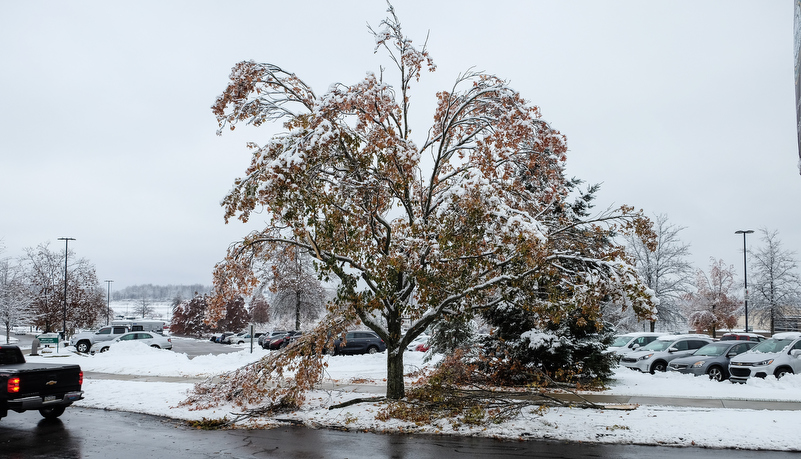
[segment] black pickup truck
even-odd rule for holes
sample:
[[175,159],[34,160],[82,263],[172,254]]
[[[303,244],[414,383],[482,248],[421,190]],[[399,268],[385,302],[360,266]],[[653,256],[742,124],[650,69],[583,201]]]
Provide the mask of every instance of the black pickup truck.
[[83,373],[79,365],[65,365],[41,363],[26,363],[22,351],[15,345],[0,345],[0,418],[7,416],[9,410],[20,412],[31,410],[39,410],[42,416],[49,419],[57,417],[64,413],[65,408],[74,402],[83,398],[81,387],[83,380]]

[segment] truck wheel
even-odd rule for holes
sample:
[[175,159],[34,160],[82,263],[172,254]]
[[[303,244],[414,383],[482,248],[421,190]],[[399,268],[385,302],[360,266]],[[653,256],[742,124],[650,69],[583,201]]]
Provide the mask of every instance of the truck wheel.
[[55,419],[62,415],[65,410],[65,406],[57,406],[55,407],[43,408],[39,410],[40,414],[46,419]]
[[75,347],[77,352],[82,353],[86,353],[89,351],[90,347],[90,343],[86,341],[81,341],[77,343]]

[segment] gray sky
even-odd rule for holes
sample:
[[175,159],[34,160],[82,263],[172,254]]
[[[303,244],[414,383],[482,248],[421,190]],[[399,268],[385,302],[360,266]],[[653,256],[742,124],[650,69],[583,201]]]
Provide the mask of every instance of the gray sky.
[[[70,249],[95,264],[99,280],[114,279],[113,289],[136,284],[210,284],[213,265],[222,258],[228,245],[264,221],[256,216],[254,225],[224,224],[220,201],[249,163],[246,141],[264,142],[281,128],[240,128],[216,137],[217,124],[209,108],[226,85],[231,67],[241,60],[269,61],[297,74],[322,95],[332,82],[354,84],[382,64],[391,83],[394,75],[384,53],[373,54],[374,42],[365,25],[377,26],[387,10],[383,0],[293,1],[46,1],[28,2],[0,0],[0,237],[6,256],[21,256],[24,248],[50,241],[52,249],[61,249],[60,237],[74,237]],[[407,34],[420,46],[429,31],[428,48],[439,69],[421,80],[411,97],[417,142],[421,143],[433,115],[435,91],[450,89],[458,74],[473,67],[509,80],[524,97],[541,108],[544,118],[568,137],[568,173],[591,183],[603,182],[597,206],[629,204],[685,227],[681,240],[690,244],[695,267],[708,268],[710,257],[721,258],[742,273],[742,238],[736,229],[776,229],[786,248],[801,253],[801,226],[797,207],[801,178],[798,173],[793,77],[793,0],[713,1],[463,1],[395,0],[394,5]],[[749,248],[759,243],[756,233],[748,238]]]

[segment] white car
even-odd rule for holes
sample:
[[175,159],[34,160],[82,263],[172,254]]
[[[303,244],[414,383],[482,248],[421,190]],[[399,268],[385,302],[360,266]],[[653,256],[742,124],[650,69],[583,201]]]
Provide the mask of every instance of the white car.
[[745,383],[750,377],[757,377],[764,378],[772,374],[778,379],[786,374],[801,373],[801,332],[787,332],[776,334],[770,339],[761,342],[749,351],[734,357],[729,362],[730,382]]
[[154,348],[163,349],[172,349],[171,338],[165,337],[153,332],[146,332],[139,331],[135,332],[129,332],[122,335],[113,340],[101,342],[92,345],[89,353],[94,354],[97,352],[106,352],[120,342],[137,342],[142,343]]
[[425,345],[428,343],[429,337],[428,335],[421,335],[414,339],[407,347],[407,351],[417,351],[418,346],[422,344]]
[[677,358],[691,355],[697,350],[713,341],[709,336],[703,335],[663,335],[645,346],[622,357],[620,364],[633,370],[639,370],[646,373],[665,372],[670,362]]
[[638,349],[646,345],[655,340],[660,336],[666,335],[666,333],[650,332],[634,332],[615,336],[612,344],[607,348],[607,352],[613,352],[620,357]]

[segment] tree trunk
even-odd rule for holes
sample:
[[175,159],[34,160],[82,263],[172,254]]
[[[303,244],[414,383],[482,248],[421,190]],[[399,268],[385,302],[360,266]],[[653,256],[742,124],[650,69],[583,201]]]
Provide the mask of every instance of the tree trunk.
[[300,297],[301,295],[300,291],[296,291],[296,298],[295,319],[295,330],[300,330]]
[[397,400],[405,397],[404,376],[403,353],[404,349],[400,347],[402,335],[402,318],[398,307],[391,307],[387,316],[387,323],[388,339],[386,340],[387,350],[387,390],[386,397],[391,400]]
[[397,400],[405,397],[405,391],[403,375],[404,371],[403,358],[403,350],[397,347],[397,342],[393,349],[387,348],[387,387],[386,398],[392,400]]

